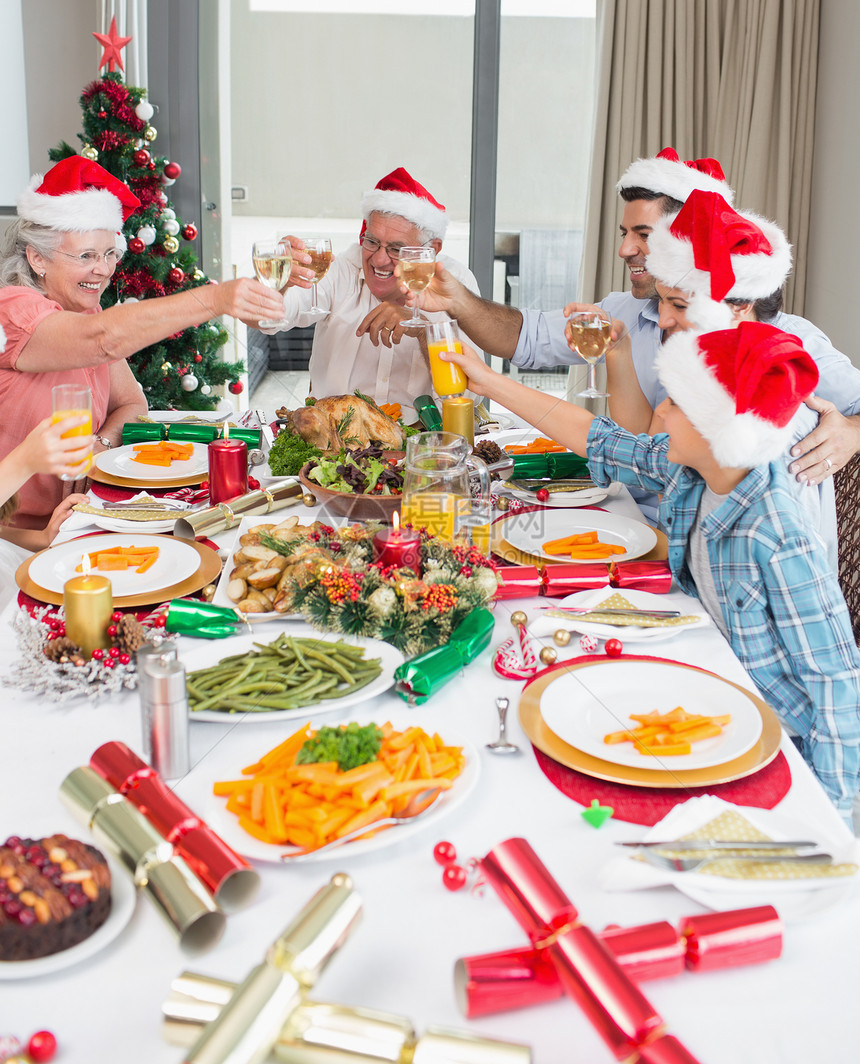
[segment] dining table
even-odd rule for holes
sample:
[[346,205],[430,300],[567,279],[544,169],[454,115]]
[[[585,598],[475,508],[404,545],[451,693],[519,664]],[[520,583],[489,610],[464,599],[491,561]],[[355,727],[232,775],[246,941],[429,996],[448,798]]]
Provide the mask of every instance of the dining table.
[[[599,1064],[616,1058],[571,997],[467,1020],[455,994],[454,972],[457,959],[525,945],[527,938],[496,893],[470,874],[463,890],[446,890],[433,847],[449,841],[467,870],[507,839],[525,838],[575,907],[582,922],[594,931],[666,920],[674,926],[689,916],[732,906],[730,894],[712,907],[668,884],[643,888],[611,874],[624,851],[616,843],[641,840],[651,828],[621,812],[596,826],[583,815],[593,799],[610,806],[599,778],[578,788],[575,799],[559,787],[524,730],[519,711],[530,682],[502,677],[493,668],[494,649],[517,633],[510,618],[519,610],[533,623],[558,601],[537,595],[494,602],[494,631],[488,647],[421,705],[410,706],[392,687],[333,713],[310,705],[300,721],[267,720],[263,713],[228,715],[222,720],[190,720],[190,772],[169,784],[204,820],[215,816],[212,784],[229,764],[234,772],[275,746],[307,719],[313,726],[352,721],[417,725],[468,751],[469,792],[448,811],[402,831],[397,827],[376,838],[385,844],[351,851],[351,844],[296,864],[253,857],[262,884],[252,903],[228,915],[224,934],[214,947],[192,955],[183,952],[176,935],[146,898],[138,895],[119,933],[81,961],[28,976],[25,964],[0,964],[0,1037],[49,1029],[56,1036],[61,1063],[181,1061],[184,1050],[163,1040],[160,1017],[173,980],[185,969],[240,983],[302,906],[338,872],[348,873],[362,902],[361,923],[333,958],[312,991],[315,999],[403,1015],[421,1032],[438,1026],[529,1046],[536,1064]],[[708,972],[690,972],[641,984],[641,989],[671,1032],[701,1064],[788,1064],[857,1059],[858,1037],[854,1025],[860,957],[860,900],[854,876],[837,890],[804,893],[807,902],[785,911],[782,953],[776,960]],[[106,742],[119,741],[142,753],[141,699],[133,688],[98,699],[52,700],[3,684],[0,688],[0,832],[38,837],[58,832],[89,840],[88,831],[58,799],[61,782]],[[787,734],[777,738],[787,780],[785,793],[767,814],[800,832],[814,830],[850,849],[854,839]],[[706,670],[748,692],[756,689],[719,629],[709,623],[648,644],[622,642],[621,656],[645,655]],[[236,636],[216,641],[177,636],[178,660],[198,660],[203,646],[213,660],[227,656],[248,631],[240,627]],[[20,605],[14,599],[0,617],[0,681],[23,653],[11,626]],[[498,732],[496,701],[509,699],[508,737],[520,750],[504,757],[487,748]],[[252,624],[253,637],[262,644],[297,629],[299,620],[280,618]],[[301,502],[272,515],[341,524],[347,519]],[[626,489],[616,487],[601,509],[632,520],[642,519]],[[554,647],[560,661],[584,658],[577,632],[566,647],[557,647],[551,635],[535,636],[536,647]],[[661,597],[668,609],[701,613],[700,604],[675,588]],[[755,904],[781,906],[789,895],[758,884]],[[236,539],[235,526],[211,537],[227,557]],[[96,526],[61,532],[60,540],[96,531]]]

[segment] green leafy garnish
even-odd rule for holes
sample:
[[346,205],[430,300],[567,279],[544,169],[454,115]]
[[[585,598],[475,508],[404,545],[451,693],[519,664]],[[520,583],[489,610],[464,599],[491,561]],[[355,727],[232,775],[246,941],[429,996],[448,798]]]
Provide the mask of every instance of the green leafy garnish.
[[297,755],[297,763],[302,764],[336,761],[340,770],[345,771],[376,760],[378,756],[382,740],[382,731],[374,724],[360,726],[353,721],[344,726],[338,727],[323,726],[303,744]]
[[306,442],[299,436],[293,434],[284,429],[276,437],[269,452],[269,466],[274,476],[295,476],[307,462],[320,457],[322,453],[320,449]]

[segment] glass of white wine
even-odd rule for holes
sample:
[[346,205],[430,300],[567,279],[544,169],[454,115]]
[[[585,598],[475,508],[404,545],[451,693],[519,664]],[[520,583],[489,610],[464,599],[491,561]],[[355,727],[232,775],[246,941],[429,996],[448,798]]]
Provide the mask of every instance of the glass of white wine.
[[[278,237],[257,241],[253,245],[252,255],[255,273],[259,281],[268,287],[281,293],[285,291],[289,281],[292,267],[292,250],[289,240],[285,237]],[[290,325],[287,320],[260,320],[259,326],[265,328],[275,328]]]
[[602,392],[596,388],[596,364],[603,355],[610,342],[612,324],[610,316],[600,309],[574,313],[568,319],[566,327],[566,337],[569,347],[581,356],[588,365],[588,386],[584,391],[577,393],[577,397],[590,398],[605,398],[609,393]]
[[318,305],[317,286],[327,273],[332,261],[332,250],[330,238],[312,237],[304,239],[304,253],[311,258],[310,268],[314,274],[312,282],[312,304],[308,312],[315,316],[324,317],[327,312]]
[[[436,253],[434,247],[422,246],[420,247],[401,247],[399,255],[399,273],[400,279],[411,292],[419,293],[429,286],[435,272]],[[401,324],[405,327],[422,328],[427,324],[418,316],[418,305],[417,299],[412,311],[412,317]]]

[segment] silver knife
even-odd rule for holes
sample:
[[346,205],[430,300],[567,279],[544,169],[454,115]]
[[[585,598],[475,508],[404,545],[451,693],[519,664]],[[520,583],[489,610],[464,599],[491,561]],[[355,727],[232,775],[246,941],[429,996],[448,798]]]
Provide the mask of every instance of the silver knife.
[[556,606],[538,607],[543,610],[582,615],[597,614],[618,617],[647,617],[659,619],[667,619],[682,617],[681,611],[663,610],[650,610],[631,608],[615,608]]
[[659,848],[675,850],[702,850],[715,849],[740,850],[759,849],[763,850],[782,849],[809,849],[819,847],[820,843],[810,840],[788,840],[784,841],[772,840],[741,841],[721,840],[695,840],[690,839],[671,841],[615,841],[615,845],[634,848]]

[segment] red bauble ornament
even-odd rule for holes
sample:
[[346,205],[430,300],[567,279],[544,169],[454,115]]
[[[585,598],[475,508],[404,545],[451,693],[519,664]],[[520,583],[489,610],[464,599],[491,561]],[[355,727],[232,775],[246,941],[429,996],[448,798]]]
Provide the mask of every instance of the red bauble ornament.
[[54,1058],[57,1047],[56,1037],[49,1031],[42,1030],[31,1036],[27,1045],[27,1054],[35,1064],[44,1064]]
[[458,865],[454,864],[450,864],[445,867],[442,876],[442,880],[445,887],[453,892],[461,889],[465,886],[467,879],[467,875],[465,869]]
[[248,478],[248,486],[250,490],[260,490],[260,482],[255,478],[249,475]]
[[195,362],[198,363],[202,361],[202,355],[198,354],[195,354],[194,359]]
[[536,491],[535,495],[537,502],[545,503],[549,500],[550,494],[547,488],[541,488]]
[[607,655],[611,657],[619,657],[622,653],[623,649],[623,645],[621,641],[617,639],[607,639],[604,650]]
[[198,232],[196,226],[192,223],[187,223],[181,230],[183,238],[189,241],[196,239]]
[[142,240],[137,237],[132,237],[128,242],[128,250],[135,254],[140,254],[144,252],[146,246]]
[[200,491],[209,491],[209,480],[203,480],[200,484]]
[[169,272],[167,276],[170,283],[176,285],[181,284],[185,277],[184,271],[179,266],[174,266]]
[[167,162],[164,167],[164,173],[166,177],[175,180],[181,175],[181,168],[179,164],[174,162]]
[[164,628],[166,625],[166,615],[161,614],[154,618],[153,624],[155,627]]
[[137,149],[133,154],[132,158],[135,165],[139,167],[145,167],[151,162],[151,154],[145,149]]
[[242,393],[244,389],[244,386],[241,381],[235,381],[230,383],[228,387],[230,392],[237,395]]
[[99,119],[103,119],[107,117],[107,112],[103,110],[99,110],[101,111],[97,112]]
[[434,860],[442,866],[446,866],[456,861],[456,850],[452,843],[448,841],[441,841],[434,846],[433,854]]
[[150,171],[155,171],[156,169],[156,165],[155,163],[150,161],[147,165],[147,169]]

